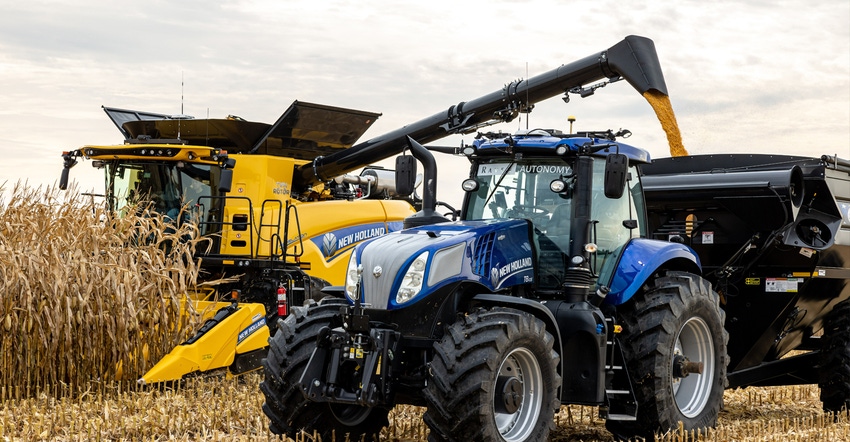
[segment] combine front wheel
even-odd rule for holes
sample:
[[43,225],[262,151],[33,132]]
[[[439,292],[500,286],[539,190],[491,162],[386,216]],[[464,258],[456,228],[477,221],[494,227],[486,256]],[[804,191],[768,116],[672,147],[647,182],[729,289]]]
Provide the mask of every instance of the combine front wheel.
[[543,322],[529,314],[508,308],[493,308],[472,313],[450,326],[444,338],[435,345],[435,356],[431,364],[431,378],[424,394],[428,405],[424,420],[431,430],[429,441],[544,441],[553,425],[553,417],[560,405],[557,393],[561,381],[556,369],[560,357],[553,349],[554,338],[546,330]]
[[620,438],[641,436],[651,440],[654,432],[676,428],[680,420],[686,430],[715,426],[725,387],[727,333],[724,328],[724,312],[720,309],[718,296],[704,279],[692,274],[681,272],[669,272],[665,275],[649,282],[650,287],[628,307],[624,307],[617,313],[624,330],[620,337],[627,366],[634,385],[638,408],[637,421],[608,420],[605,427]]

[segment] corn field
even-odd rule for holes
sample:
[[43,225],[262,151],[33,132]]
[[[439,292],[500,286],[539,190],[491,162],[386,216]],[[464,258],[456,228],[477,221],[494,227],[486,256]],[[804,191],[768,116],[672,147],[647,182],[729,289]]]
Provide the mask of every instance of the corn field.
[[[191,378],[170,389],[137,387],[134,380],[198,326],[198,313],[179,314],[187,292],[193,289],[199,274],[199,264],[191,258],[196,248],[203,245],[190,225],[166,228],[163,217],[136,207],[127,209],[123,217],[111,217],[102,206],[74,192],[61,193],[54,189],[30,189],[18,184],[0,204],[0,405],[0,440],[110,440],[213,440],[260,441],[280,439],[269,433],[258,386],[263,377],[257,372],[234,378]],[[655,438],[659,441],[827,441],[850,440],[850,417],[846,414],[835,416],[822,413],[817,385],[727,390],[717,428],[697,432],[673,431]],[[612,441],[594,407],[563,406],[555,419],[556,427],[550,441]],[[425,441],[429,432],[421,420],[422,408],[398,405],[390,414],[390,426],[381,434],[381,441]],[[320,442],[316,436],[302,433],[297,442]]]
[[93,382],[134,381],[155,361],[184,339],[194,327],[193,317],[179,315],[183,296],[194,283],[200,269],[192,257],[198,241],[192,226],[164,229],[162,215],[135,207],[126,209],[126,216],[110,216],[103,206],[73,191],[60,192],[56,189],[33,189],[18,185],[12,191],[9,201],[0,202],[0,330],[3,336],[0,352],[0,396],[21,399],[60,385],[71,392],[87,390]]

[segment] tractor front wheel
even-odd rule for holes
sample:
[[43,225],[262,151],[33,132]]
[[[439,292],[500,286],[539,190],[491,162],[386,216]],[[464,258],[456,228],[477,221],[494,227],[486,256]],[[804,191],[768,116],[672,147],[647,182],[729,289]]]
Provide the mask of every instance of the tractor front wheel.
[[608,420],[605,426],[620,439],[640,436],[652,441],[654,432],[663,432],[676,427],[682,422],[685,430],[713,427],[722,404],[728,359],[725,354],[728,335],[724,327],[725,314],[719,305],[719,297],[707,281],[696,275],[683,272],[669,272],[647,283],[649,287],[630,304],[619,309],[618,318],[624,329],[619,338],[633,386],[638,410],[636,420]]
[[270,420],[270,430],[276,434],[285,434],[294,440],[302,430],[310,435],[317,434],[324,441],[360,440],[364,436],[369,440],[376,439],[379,432],[388,425],[388,409],[379,407],[370,408],[353,405],[318,403],[307,400],[299,386],[300,378],[314,350],[318,333],[323,327],[331,325],[346,301],[338,298],[327,298],[306,307],[294,307],[287,319],[278,321],[279,330],[270,340],[270,346],[267,358],[263,360],[265,378],[259,386],[265,397],[263,410]]
[[512,309],[498,308],[482,309],[467,315],[449,327],[443,339],[435,344],[435,355],[431,364],[431,375],[425,393],[427,405],[424,420],[430,429],[429,441],[545,441],[554,424],[553,417],[561,405],[557,393],[562,381],[556,372],[560,356],[553,350],[554,338],[546,329],[542,321],[527,313]]

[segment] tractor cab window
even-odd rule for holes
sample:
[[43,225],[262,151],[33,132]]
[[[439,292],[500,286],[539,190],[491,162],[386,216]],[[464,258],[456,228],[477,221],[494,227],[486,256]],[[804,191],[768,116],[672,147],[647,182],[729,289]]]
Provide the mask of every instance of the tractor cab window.
[[179,163],[135,162],[112,162],[107,166],[106,187],[109,191],[109,200],[113,210],[119,211],[132,204],[146,205],[170,219],[175,220],[183,213],[181,221],[189,218],[204,219],[213,200],[209,197],[216,196],[217,167]]
[[[607,198],[604,194],[604,159],[595,159],[593,177],[577,177],[569,163],[559,159],[530,159],[519,161],[492,161],[479,163],[475,175],[478,187],[468,195],[466,219],[483,219],[506,218],[527,219],[533,224],[535,241],[539,252],[539,276],[538,286],[555,288],[561,283],[571,241],[571,227],[574,215],[573,196],[577,181],[590,178],[592,182],[591,219],[596,221],[591,228],[591,240],[596,242],[598,246],[594,268],[598,271],[607,259],[617,256],[625,243],[632,237],[639,235],[639,229],[630,229],[623,222],[637,217],[637,211],[629,191],[618,199]],[[551,183],[557,179],[566,185],[559,191],[552,190]],[[637,180],[633,178],[627,184],[631,193],[635,192]]]
[[529,219],[537,230],[544,231],[558,223],[550,223],[553,219],[553,215],[559,216],[564,213],[570,213],[570,191],[556,193],[550,190],[550,183],[559,178],[570,182],[573,173],[571,167],[562,161],[536,161],[524,162],[483,162],[479,164],[476,176],[478,188],[470,197],[467,213],[467,219],[482,219],[505,218]]

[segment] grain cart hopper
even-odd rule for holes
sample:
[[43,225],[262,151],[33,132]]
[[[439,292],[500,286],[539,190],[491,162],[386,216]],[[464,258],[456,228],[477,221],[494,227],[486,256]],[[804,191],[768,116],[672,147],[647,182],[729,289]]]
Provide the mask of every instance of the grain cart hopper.
[[[175,222],[196,221],[201,234],[208,238],[210,247],[199,247],[198,257],[202,259],[200,282],[230,278],[234,280],[209,291],[190,294],[197,309],[209,320],[194,337],[177,347],[141,379],[147,383],[179,379],[186,374],[224,368],[235,374],[257,368],[267,346],[267,337],[279,314],[285,315],[288,305],[301,305],[305,299],[318,296],[320,287],[341,283],[350,250],[359,241],[401,228],[403,218],[414,212],[411,204],[395,192],[393,171],[369,167],[356,177],[342,174],[369,164],[350,162],[345,172],[307,186],[294,181],[296,169],[319,155],[330,155],[350,148],[380,114],[295,101],[274,124],[252,122],[231,116],[225,119],[194,119],[112,108],[103,108],[124,136],[124,145],[88,146],[63,154],[65,165],[59,187],[66,188],[70,169],[82,157],[104,172],[107,204],[116,213],[130,203],[149,201],[158,212]],[[230,296],[237,290],[239,304],[231,304]]]
[[652,237],[686,244],[699,254],[705,275],[720,295],[722,306],[726,313],[725,327],[729,334],[729,387],[804,384],[820,384],[823,409],[834,412],[850,406],[850,234],[850,162],[831,156],[817,158],[758,154],[704,155],[661,159],[641,168],[648,218],[648,231]]
[[[262,389],[272,432],[294,436],[301,430],[318,433],[325,440],[376,434],[387,424],[387,412],[397,404],[423,405],[431,441],[545,441],[561,404],[597,405],[611,430],[622,436],[645,435],[683,423],[686,429],[714,425],[721,404],[726,370],[726,335],[718,296],[700,275],[699,257],[685,244],[646,238],[645,212],[636,165],[649,162],[648,152],[618,141],[627,131],[569,134],[549,129],[537,129],[516,134],[479,134],[474,144],[462,149],[471,166],[460,220],[451,222],[435,214],[435,186],[424,186],[422,210],[405,220],[405,229],[359,244],[350,257],[345,286],[325,290],[336,295],[293,311],[271,340]],[[632,35],[611,48],[456,107],[432,118],[461,127],[483,117],[497,117],[530,107],[535,102],[567,92],[589,95],[598,79],[626,79],[639,93],[667,93],[652,41]],[[425,167],[425,183],[435,182],[435,163],[429,151],[412,135],[406,144]]]

